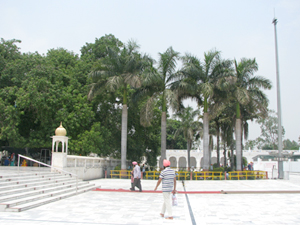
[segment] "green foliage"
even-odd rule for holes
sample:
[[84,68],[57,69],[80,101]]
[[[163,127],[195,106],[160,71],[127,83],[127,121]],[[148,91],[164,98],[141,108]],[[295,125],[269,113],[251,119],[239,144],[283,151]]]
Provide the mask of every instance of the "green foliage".
[[232,168],[227,166],[224,168],[224,171],[228,172],[232,171]]
[[94,43],[86,43],[86,45],[81,48],[81,56],[84,60],[88,60],[93,61],[106,57],[108,55],[107,48],[108,47],[112,48],[115,50],[119,50],[123,45],[124,44],[113,35],[111,34],[108,35],[106,35],[98,39],[99,38],[96,38]]
[[222,167],[215,167],[214,166],[213,171],[217,171],[224,172],[224,168]]
[[248,140],[245,145],[245,149],[248,150],[248,149],[253,150],[254,149],[256,145],[256,141],[254,140]]
[[242,160],[243,164],[243,165],[245,168],[248,164],[247,158],[246,157],[242,157],[243,162]]
[[129,102],[128,125],[128,138],[127,142],[128,148],[127,159],[130,160],[140,161],[143,156],[147,158],[147,163],[152,166],[156,165],[156,159],[159,153],[160,141],[160,113],[158,108],[154,107],[153,111],[154,115],[152,122],[152,126],[145,127],[141,125],[140,120],[142,103],[134,104],[133,102]]
[[[127,159],[139,161],[143,157],[147,157],[147,163],[154,167],[160,151],[161,135],[161,112],[172,106],[178,110],[182,107],[181,100],[188,97],[193,97],[202,106],[204,101],[205,111],[209,107],[209,112],[219,112],[215,115],[211,114],[221,124],[220,129],[225,131],[226,127],[230,127],[227,133],[221,136],[229,147],[232,141],[232,129],[230,125],[234,116],[231,112],[234,107],[232,97],[226,95],[231,102],[220,101],[217,97],[224,96],[224,90],[229,91],[230,85],[217,79],[220,74],[224,72],[224,78],[229,79],[230,63],[220,60],[219,52],[213,51],[206,53],[204,64],[194,57],[187,57],[183,60],[185,71],[189,73],[182,82],[175,82],[179,78],[175,68],[180,55],[170,47],[166,52],[160,54],[160,59],[155,69],[154,61],[145,54],[139,53],[137,43],[129,42],[125,45],[113,35],[109,34],[95,39],[95,43],[87,43],[82,47],[80,56],[63,48],[50,49],[45,56],[38,53],[21,53],[18,45],[21,41],[15,39],[7,41],[1,38],[0,45],[0,143],[7,146],[25,148],[51,147],[51,137],[61,121],[67,132],[67,136],[71,138],[69,145],[69,151],[73,154],[87,155],[91,152],[104,156],[121,157],[121,123],[122,103],[126,103],[128,108],[127,148]],[[188,127],[176,120],[168,119],[167,124],[167,149],[186,149],[188,140],[196,135],[189,135]],[[255,110],[256,102],[247,100],[247,95],[241,95],[237,98],[241,104],[241,114],[247,121]],[[285,148],[296,148],[297,144],[286,139],[284,144]],[[229,104],[225,111],[213,107],[221,102]],[[181,133],[174,139],[175,131],[185,127],[185,133]],[[92,90],[94,97],[88,100],[87,93]],[[251,87],[257,88],[255,82],[260,80],[251,80]],[[199,134],[199,129],[195,128],[192,132]],[[256,113],[255,117],[260,117],[260,113]],[[133,103],[132,98],[139,100]],[[241,103],[248,103],[247,107]]]
[[117,165],[114,169],[115,170],[121,170],[121,165]]
[[91,153],[95,153],[103,157],[107,156],[111,154],[110,149],[110,144],[109,140],[111,139],[111,134],[106,128],[101,126],[99,122],[95,122],[92,126],[90,130],[87,130],[83,132],[85,133],[80,133],[77,138],[77,139],[72,142],[70,142],[70,149],[72,149],[75,153],[83,155],[88,155]]
[[277,145],[273,146],[275,145],[266,144],[262,146],[261,149],[264,150],[273,150],[275,146],[276,150],[277,149]]
[[288,139],[287,139],[283,141],[283,149],[286,150],[299,150],[300,145],[295,141],[292,141]]
[[187,145],[187,142],[182,133],[178,134],[175,138],[175,133],[180,127],[180,121],[172,119],[167,119],[167,149],[186,149]]
[[[261,132],[261,136],[255,140],[257,141],[258,148],[270,149],[277,149],[278,143],[278,119],[277,115],[274,110],[269,110],[268,112],[268,116],[265,118],[261,118],[256,121],[260,124]],[[283,137],[285,132],[283,126],[282,129],[282,135]]]

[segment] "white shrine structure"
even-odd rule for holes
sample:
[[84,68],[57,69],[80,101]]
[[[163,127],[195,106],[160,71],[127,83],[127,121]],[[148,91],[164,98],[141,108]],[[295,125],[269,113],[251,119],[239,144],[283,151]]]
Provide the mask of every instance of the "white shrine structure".
[[72,155],[68,155],[68,142],[69,138],[66,136],[67,132],[65,128],[63,127],[61,122],[59,127],[55,131],[55,136],[52,136],[52,157],[51,166],[56,168],[62,170],[75,174],[77,174],[78,178],[85,180],[88,180],[100,178],[105,178],[105,171],[108,175],[111,169],[112,171],[118,164],[120,166],[121,160],[108,157],[103,158],[101,157],[89,157]]

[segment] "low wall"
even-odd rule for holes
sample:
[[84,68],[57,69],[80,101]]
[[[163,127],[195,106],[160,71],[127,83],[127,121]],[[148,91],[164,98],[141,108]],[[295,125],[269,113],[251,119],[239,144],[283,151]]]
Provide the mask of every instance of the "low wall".
[[[79,179],[85,180],[89,180],[103,178],[105,177],[105,170],[109,175],[111,169],[113,171],[116,166],[121,164],[121,160],[117,159],[113,159],[108,157],[107,158],[93,157],[88,157],[71,155],[67,155],[63,153],[57,153],[56,151],[53,155],[52,165],[58,168],[71,173],[77,174]],[[129,161],[128,164],[129,166]]]
[[299,160],[297,161],[285,161],[283,164],[283,170],[286,171],[290,172],[291,173],[300,173],[300,162]]
[[[268,178],[276,178],[278,177],[276,173],[278,172],[273,173],[273,170],[278,171],[278,161],[270,161],[272,160],[267,161],[263,161],[260,159],[257,160],[259,161],[254,161],[254,166],[253,164],[254,170],[258,170],[267,171],[268,173]],[[283,164],[283,170],[284,172],[295,173],[300,173],[300,161],[284,161]]]
[[109,170],[114,170],[115,167],[121,163],[121,160],[113,159],[109,158],[87,157],[79,156],[67,155],[67,167],[64,169],[70,172],[77,174],[80,179],[87,180],[103,178],[105,177],[105,172],[106,170],[108,175],[111,171]]

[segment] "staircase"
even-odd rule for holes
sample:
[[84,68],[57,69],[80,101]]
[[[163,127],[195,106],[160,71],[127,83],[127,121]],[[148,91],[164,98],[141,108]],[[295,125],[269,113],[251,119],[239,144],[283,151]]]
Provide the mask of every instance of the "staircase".
[[[52,202],[91,190],[95,189],[97,187],[88,182],[77,179],[69,174],[64,174],[41,169],[34,171],[21,171],[19,172],[15,170],[11,171],[6,167],[5,173],[0,173],[0,211],[13,212],[19,212],[43,205]],[[76,187],[76,182],[77,184],[77,190]]]

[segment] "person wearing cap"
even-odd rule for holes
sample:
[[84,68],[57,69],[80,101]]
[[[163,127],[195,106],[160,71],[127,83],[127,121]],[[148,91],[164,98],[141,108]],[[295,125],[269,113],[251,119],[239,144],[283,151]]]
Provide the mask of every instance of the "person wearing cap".
[[135,162],[132,162],[132,163],[134,167],[133,171],[133,175],[134,179],[132,188],[129,190],[134,191],[135,191],[135,187],[138,187],[140,192],[142,192],[141,181],[140,183],[141,177],[141,171],[139,166],[137,162],[133,161]]
[[166,210],[168,213],[168,217],[165,218],[168,219],[173,219],[172,211],[171,198],[171,193],[175,194],[176,192],[176,178],[175,171],[170,168],[170,161],[168,160],[163,160],[163,165],[165,168],[161,173],[159,177],[159,179],[155,188],[154,190],[155,192],[162,181],[162,189],[164,200],[164,201],[160,215],[161,215],[163,218]]

